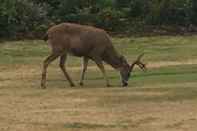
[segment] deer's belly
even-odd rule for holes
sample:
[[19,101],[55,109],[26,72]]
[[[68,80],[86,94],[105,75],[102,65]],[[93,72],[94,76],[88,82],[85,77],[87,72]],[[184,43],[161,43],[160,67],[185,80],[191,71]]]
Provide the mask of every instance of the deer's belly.
[[79,57],[86,56],[86,53],[79,49],[75,48],[71,48],[69,51],[69,55],[70,53],[71,55]]

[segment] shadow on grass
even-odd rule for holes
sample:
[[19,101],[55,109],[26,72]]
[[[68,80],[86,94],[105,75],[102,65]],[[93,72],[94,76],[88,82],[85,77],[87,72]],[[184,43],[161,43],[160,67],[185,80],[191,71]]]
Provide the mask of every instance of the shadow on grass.
[[167,88],[138,88],[127,90],[125,90],[125,95],[123,91],[123,93],[113,92],[113,94],[111,95],[105,95],[97,102],[101,105],[115,105],[128,104],[134,102],[167,102],[165,101],[180,102],[186,100],[193,100],[197,99],[197,88],[193,87],[188,87],[182,88],[184,87],[176,87],[170,88],[165,87]]
[[89,129],[104,128],[129,128],[125,125],[110,125],[98,124],[84,123],[79,122],[76,122],[72,123],[68,123],[64,124],[64,127],[67,128],[78,128],[76,129],[81,128]]
[[138,75],[134,74],[133,77],[140,77],[153,76],[162,76],[175,75],[182,75],[193,74],[197,74],[197,71],[189,71],[187,72],[164,72],[160,73],[162,72],[154,73],[155,72],[151,73],[146,73]]
[[[185,72],[161,72],[163,73],[159,72],[153,72],[147,73],[149,72],[137,74],[132,74],[132,76],[130,77],[137,78],[145,77],[154,76],[162,76],[177,75],[182,75],[193,74],[197,74],[197,71],[189,71]],[[103,78],[101,75],[100,77],[88,78],[90,80],[96,80],[103,79]],[[109,76],[110,79],[118,79],[121,77],[117,76]]]

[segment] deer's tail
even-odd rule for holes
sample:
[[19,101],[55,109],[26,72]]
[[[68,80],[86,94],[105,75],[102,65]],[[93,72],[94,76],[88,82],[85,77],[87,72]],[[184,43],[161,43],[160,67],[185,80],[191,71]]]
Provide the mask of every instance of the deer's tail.
[[47,41],[48,39],[48,34],[46,33],[43,38],[44,41]]

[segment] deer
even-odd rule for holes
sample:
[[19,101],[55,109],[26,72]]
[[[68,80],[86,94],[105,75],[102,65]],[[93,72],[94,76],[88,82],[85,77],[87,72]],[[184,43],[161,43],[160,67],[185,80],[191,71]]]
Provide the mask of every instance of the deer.
[[82,67],[80,79],[79,84],[83,87],[83,83],[86,70],[87,70],[88,62],[90,60],[94,61],[102,73],[107,87],[110,85],[103,63],[104,62],[112,66],[116,70],[120,72],[121,80],[121,84],[124,88],[128,85],[128,81],[135,65],[138,65],[144,72],[146,69],[146,65],[140,60],[144,54],[140,54],[134,62],[130,65],[124,56],[119,54],[114,47],[110,38],[110,37],[106,31],[102,29],[91,26],[72,23],[60,23],[49,28],[44,37],[44,39],[48,44],[51,48],[51,54],[44,60],[42,70],[41,87],[45,89],[46,87],[46,79],[47,69],[50,63],[56,59],[56,58],[60,57],[59,65],[65,77],[69,83],[71,87],[75,86],[73,81],[67,72],[65,65],[67,58],[68,54],[71,55],[82,58]]

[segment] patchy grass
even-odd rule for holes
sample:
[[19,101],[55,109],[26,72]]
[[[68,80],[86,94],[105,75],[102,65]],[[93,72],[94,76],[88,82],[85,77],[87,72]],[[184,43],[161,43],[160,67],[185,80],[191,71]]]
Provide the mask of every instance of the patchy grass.
[[[153,131],[157,130],[164,131],[183,131],[185,130],[196,131],[197,113],[197,94],[197,51],[197,36],[190,36],[186,37],[178,36],[159,36],[155,37],[127,38],[113,38],[116,48],[131,61],[142,52],[146,53],[144,59],[149,67],[147,72],[143,72],[136,67],[129,82],[128,88],[124,88],[120,87],[119,73],[107,67],[107,71],[112,87],[107,88],[100,72],[97,68],[93,67],[96,64],[90,63],[91,67],[87,72],[84,88],[79,86],[72,88],[69,86],[58,66],[57,60],[48,68],[47,87],[49,87],[45,90],[40,89],[40,84],[42,61],[51,52],[43,41],[20,41],[0,43],[0,130],[41,131],[65,130],[72,131],[85,131],[89,130],[100,131],[119,131],[123,130],[142,131]],[[77,84],[80,72],[80,59],[75,57],[71,57],[68,61],[68,72]],[[188,65],[188,59],[190,62]],[[168,62],[174,62],[171,64]]]

